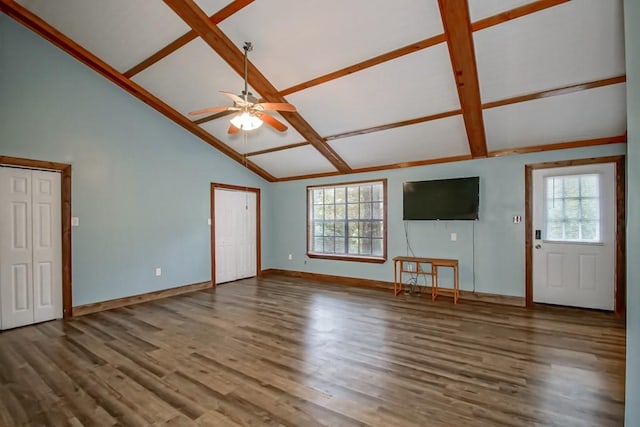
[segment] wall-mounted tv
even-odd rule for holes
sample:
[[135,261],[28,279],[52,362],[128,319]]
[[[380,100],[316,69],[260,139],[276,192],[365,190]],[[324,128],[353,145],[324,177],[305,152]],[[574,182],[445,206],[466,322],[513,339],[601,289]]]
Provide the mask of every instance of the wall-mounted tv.
[[403,220],[478,220],[479,200],[479,177],[462,178],[411,182],[404,182],[403,187]]

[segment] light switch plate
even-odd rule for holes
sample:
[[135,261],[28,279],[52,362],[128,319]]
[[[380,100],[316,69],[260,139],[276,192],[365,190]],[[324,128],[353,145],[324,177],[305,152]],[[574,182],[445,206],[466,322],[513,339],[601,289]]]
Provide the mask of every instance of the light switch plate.
[[78,225],[79,227],[79,217],[72,217],[71,220],[71,226],[77,227]]
[[451,233],[451,241],[457,241],[457,233]]
[[212,224],[211,218],[208,218],[208,225],[211,226]]
[[162,268],[159,267],[155,268],[155,276],[161,276],[161,269]]

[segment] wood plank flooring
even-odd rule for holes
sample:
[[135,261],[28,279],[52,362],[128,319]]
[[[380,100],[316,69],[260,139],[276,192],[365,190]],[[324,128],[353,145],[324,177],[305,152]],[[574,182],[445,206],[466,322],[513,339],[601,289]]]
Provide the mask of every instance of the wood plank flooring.
[[0,333],[0,425],[143,426],[316,426],[513,426],[536,425],[579,426],[622,426],[624,403],[625,325],[607,313],[540,306],[534,310],[464,301],[455,306],[445,298],[432,303],[427,296],[394,296],[389,292],[274,276],[262,279],[250,279],[184,295],[77,318],[67,322],[55,321]]

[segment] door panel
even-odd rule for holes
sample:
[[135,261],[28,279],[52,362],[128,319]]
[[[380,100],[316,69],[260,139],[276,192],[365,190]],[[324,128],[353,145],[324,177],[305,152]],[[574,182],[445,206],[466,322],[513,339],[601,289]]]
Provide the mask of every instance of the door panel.
[[62,318],[62,282],[61,235],[60,174],[55,172],[33,171],[33,240],[34,320],[38,322]]
[[0,237],[0,293],[0,299],[2,315],[2,328],[7,329],[33,323],[34,316],[33,305],[32,260],[32,235],[31,171],[12,168],[0,168]]
[[[535,302],[608,310],[614,310],[615,275],[615,164],[598,164],[560,168],[533,170],[533,297]],[[540,230],[540,236],[536,236],[536,230]]]

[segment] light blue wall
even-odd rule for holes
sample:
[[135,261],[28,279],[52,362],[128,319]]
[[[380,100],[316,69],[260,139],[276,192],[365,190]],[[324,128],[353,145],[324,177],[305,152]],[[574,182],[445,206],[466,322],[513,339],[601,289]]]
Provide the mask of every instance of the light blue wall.
[[[407,253],[402,216],[402,182],[407,181],[426,180],[480,175],[480,218],[477,222],[461,221],[409,221],[410,244],[417,256],[452,258],[460,260],[460,289],[473,290],[475,263],[475,290],[481,292],[519,296],[524,296],[525,254],[524,233],[524,164],[624,154],[625,145],[614,145],[477,160],[346,176],[274,184],[270,194],[273,205],[278,207],[270,221],[273,241],[266,262],[274,268],[388,281],[393,281],[392,261],[380,264],[312,259],[306,258],[306,186],[326,183],[388,178],[388,259]],[[512,222],[513,215],[522,215],[523,222],[517,225]],[[450,241],[451,232],[457,233],[457,241]],[[293,261],[288,260],[288,253],[293,255]]]
[[[209,183],[220,182],[266,188],[268,184],[147,106],[5,15],[0,15],[0,154],[10,156],[72,163],[72,215],[80,218],[80,226],[73,229],[73,304],[78,305],[210,280]],[[269,245],[269,230],[263,230],[263,254]],[[263,212],[269,212],[268,198],[263,191]],[[152,274],[156,266],[162,267],[162,276],[157,278]]]
[[627,87],[627,108],[628,136],[627,159],[627,306],[627,357],[626,386],[626,426],[640,426],[640,262],[640,106],[640,2],[636,0],[624,0],[625,22]]

